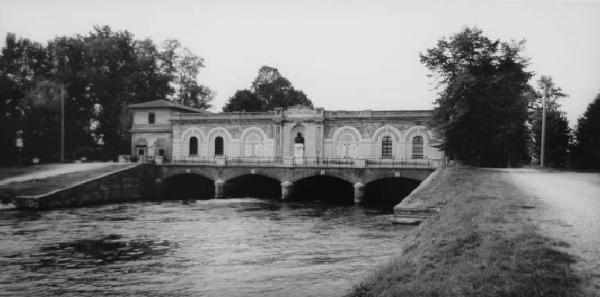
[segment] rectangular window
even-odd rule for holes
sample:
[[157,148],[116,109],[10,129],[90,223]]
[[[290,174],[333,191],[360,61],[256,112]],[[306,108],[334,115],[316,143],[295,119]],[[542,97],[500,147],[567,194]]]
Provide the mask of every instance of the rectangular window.
[[150,124],[154,124],[155,122],[155,114],[154,112],[150,112],[149,114],[148,112],[148,123]]
[[159,149],[158,154],[159,152],[159,156],[163,156],[164,158],[165,154],[165,150],[163,149]]

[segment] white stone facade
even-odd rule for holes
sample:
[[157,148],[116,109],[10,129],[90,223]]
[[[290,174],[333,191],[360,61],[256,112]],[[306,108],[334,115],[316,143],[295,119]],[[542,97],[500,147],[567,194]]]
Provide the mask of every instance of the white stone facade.
[[[294,107],[267,112],[243,112],[221,113],[191,112],[183,108],[179,109],[172,104],[163,107],[155,105],[151,107],[130,106],[134,113],[132,131],[132,155],[158,156],[160,152],[168,162],[221,159],[269,159],[273,162],[285,163],[293,158],[295,139],[299,132],[304,139],[304,157],[309,161],[320,162],[328,160],[362,160],[366,162],[388,162],[401,161],[426,162],[435,161],[439,163],[443,158],[442,152],[434,146],[438,143],[427,124],[432,111],[327,111],[320,108]],[[148,123],[154,116],[154,124]]]

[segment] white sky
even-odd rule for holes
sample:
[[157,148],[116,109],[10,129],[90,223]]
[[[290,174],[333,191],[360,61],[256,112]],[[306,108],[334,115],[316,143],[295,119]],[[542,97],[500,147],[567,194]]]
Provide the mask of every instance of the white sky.
[[199,80],[217,92],[213,110],[220,110],[224,103],[238,89],[248,88],[262,65],[274,66],[299,89],[303,90],[316,105],[331,109],[430,109],[436,94],[426,69],[419,61],[419,53],[434,46],[439,38],[458,32],[465,25],[481,27],[487,36],[504,40],[527,39],[525,55],[531,58],[530,69],[538,75],[551,75],[570,97],[561,101],[572,126],[600,89],[600,2],[486,1],[338,1],[334,0],[296,1],[257,0],[251,1],[211,0],[198,1],[150,0],[123,1],[115,0],[50,0],[0,0],[0,46],[7,32],[14,32],[19,36],[42,42],[61,35],[86,34],[95,25],[109,25],[115,30],[129,30],[138,38],[151,37],[157,44],[168,38],[176,38],[195,53],[205,58],[207,67],[202,70]]

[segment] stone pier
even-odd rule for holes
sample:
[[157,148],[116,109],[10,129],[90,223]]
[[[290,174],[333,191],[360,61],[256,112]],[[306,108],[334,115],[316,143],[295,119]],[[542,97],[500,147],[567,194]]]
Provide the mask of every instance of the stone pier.
[[354,202],[355,204],[359,204],[363,202],[364,194],[364,184],[358,182],[354,184]]
[[224,187],[225,181],[220,179],[216,179],[214,183],[215,191],[215,198],[224,198]]
[[288,200],[290,199],[293,192],[293,183],[289,181],[283,181],[281,184],[282,193],[281,200],[284,201]]

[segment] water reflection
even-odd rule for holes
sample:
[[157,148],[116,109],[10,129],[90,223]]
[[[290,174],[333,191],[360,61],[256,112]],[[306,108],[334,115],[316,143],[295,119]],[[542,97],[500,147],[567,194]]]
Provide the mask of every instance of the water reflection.
[[388,223],[390,216],[380,211],[354,206],[329,205],[317,203],[280,203],[276,201],[253,199],[226,199],[218,200],[147,202],[39,212],[35,215],[14,211],[0,211],[0,235],[2,239],[0,254],[0,296],[62,295],[75,296],[115,295],[120,296],[142,295],[151,296],[339,296],[397,250],[406,228]]

